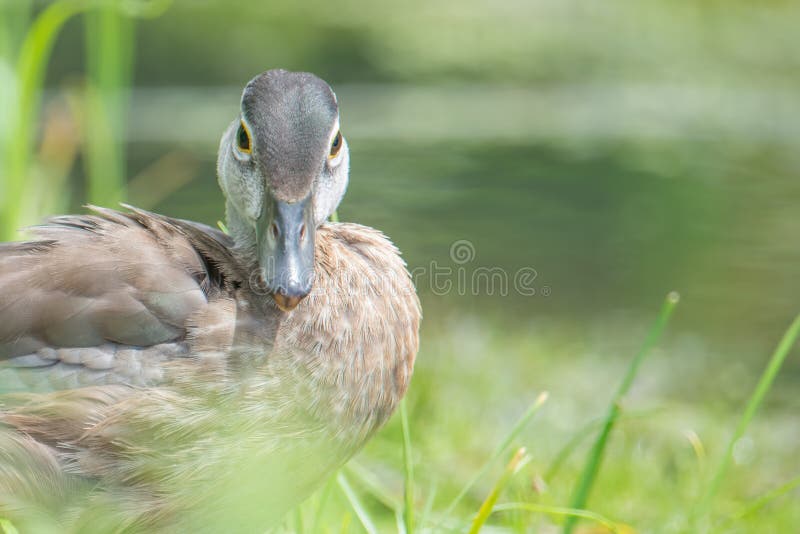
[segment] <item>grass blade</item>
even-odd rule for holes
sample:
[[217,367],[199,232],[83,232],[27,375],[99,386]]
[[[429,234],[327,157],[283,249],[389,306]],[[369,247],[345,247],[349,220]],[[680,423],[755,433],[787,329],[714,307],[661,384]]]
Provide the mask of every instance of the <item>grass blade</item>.
[[[544,480],[550,485],[564,464],[575,451],[593,432],[602,427],[605,421],[605,417],[598,417],[584,424],[558,452],[548,468],[544,476]],[[628,420],[647,417],[657,412],[657,410],[629,411],[620,415],[618,420]]]
[[340,472],[337,475],[336,479],[339,486],[352,508],[364,528],[368,534],[379,534],[375,525],[358,496],[352,488],[344,474]]
[[458,495],[454,498],[442,514],[445,518],[450,516],[458,504],[479,479],[484,475],[495,461],[506,452],[511,443],[521,432],[532,418],[546,401],[548,397],[548,392],[542,392],[525,412],[517,421],[511,430],[497,447],[489,458],[461,490]]
[[428,491],[428,496],[422,510],[420,517],[420,524],[425,525],[432,512],[433,507],[437,493],[437,487],[435,483]]
[[497,501],[502,491],[510,480],[527,462],[529,458],[526,454],[525,448],[520,448],[514,455],[482,504],[472,524],[468,534],[478,534],[484,524],[493,511]]
[[770,389],[775,378],[779,372],[786,357],[794,345],[800,333],[800,315],[798,315],[790,325],[773,353],[767,366],[762,374],[756,387],[747,404],[733,435],[727,445],[725,452],[715,473],[705,493],[693,515],[692,521],[707,513],[711,503],[718,491],[730,465],[736,443],[743,437],[749,425]]
[[[35,193],[40,185],[29,177],[34,143],[34,131],[39,119],[39,103],[47,66],[55,40],[64,24],[75,15],[102,4],[99,0],[58,0],[46,5],[33,20],[20,46],[16,63],[16,87],[13,92],[12,105],[7,107],[10,111],[4,119],[12,135],[7,135],[0,150],[0,173],[5,187],[0,195],[0,241],[12,240],[17,237],[16,233],[18,228],[37,222],[41,214],[35,212],[25,200],[37,197]],[[105,3],[110,7],[114,6],[126,12],[129,16],[144,17],[154,17],[159,15],[170,5],[170,0],[152,0],[148,2]]]
[[353,459],[345,465],[343,469],[348,477],[355,482],[360,489],[368,494],[387,508],[395,512],[403,513],[403,504],[390,489],[383,485],[379,478],[362,465]]
[[303,515],[303,511],[301,506],[297,506],[295,509],[294,520],[294,530],[295,534],[304,534],[305,530],[304,528]]
[[406,403],[404,399],[400,404],[400,414],[403,438],[404,483],[404,511],[403,516],[406,534],[413,534],[414,530],[414,509],[415,497],[414,474],[410,434]]
[[5,534],[19,534],[19,532],[9,520],[0,518],[0,533]]
[[775,488],[756,499],[742,510],[732,516],[720,526],[724,526],[739,520],[756,512],[771,502],[790,492],[796,488],[800,487],[800,475]]
[[322,519],[325,513],[327,504],[332,491],[334,480],[331,476],[321,492],[318,496],[317,504],[315,508],[313,525],[311,531],[312,534],[317,534],[320,530],[322,523]]
[[46,6],[33,21],[20,46],[16,69],[17,80],[16,101],[9,109],[9,116],[5,118],[9,125],[8,131],[15,134],[8,136],[6,146],[2,147],[5,167],[1,170],[7,186],[0,198],[0,240],[9,240],[16,237],[17,228],[34,222],[35,214],[25,213],[25,205],[21,200],[31,196],[28,176],[34,137],[34,127],[38,122],[39,101],[46,68],[55,39],[63,25],[73,16],[90,7],[90,2],[83,0],[60,0]]
[[527,502],[517,502],[499,504],[494,507],[495,512],[503,511],[520,510],[543,514],[556,517],[571,517],[590,520],[603,526],[614,533],[623,533],[630,529],[596,513],[586,510],[550,506]]
[[88,202],[99,205],[114,205],[125,200],[125,154],[122,140],[128,99],[128,90],[133,64],[133,48],[134,31],[133,20],[114,5],[106,4],[89,11],[84,16],[85,23],[87,78],[85,121],[86,158]]
[[[619,416],[621,402],[629,390],[643,361],[658,341],[668,322],[679,300],[679,295],[672,291],[666,298],[656,321],[649,332],[641,348],[629,365],[625,375],[611,402],[603,427],[589,453],[586,464],[578,480],[570,508],[575,509],[581,509],[585,508],[590,493],[596,479],[609,438]],[[564,526],[563,534],[571,534],[578,520],[577,516],[569,516]]]

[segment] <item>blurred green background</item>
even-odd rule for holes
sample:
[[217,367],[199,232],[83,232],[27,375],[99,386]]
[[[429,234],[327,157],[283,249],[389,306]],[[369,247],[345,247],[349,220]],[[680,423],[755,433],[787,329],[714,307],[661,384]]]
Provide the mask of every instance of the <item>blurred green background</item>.
[[[86,2],[68,2],[49,60],[41,66],[42,93],[22,58],[37,44],[24,36],[50,2],[0,1],[1,217],[3,237],[51,213],[79,211],[87,200],[108,205],[121,200],[166,214],[214,224],[225,216],[214,167],[218,136],[237,112],[241,87],[255,74],[274,67],[314,72],[332,85],[340,101],[343,131],[351,148],[351,182],[339,218],[381,228],[403,251],[411,269],[452,268],[453,290],[440,292],[426,273],[416,278],[424,309],[421,350],[409,402],[420,507],[446,505],[537,395],[547,389],[551,398],[520,439],[533,459],[514,480],[518,499],[566,506],[592,436],[581,442],[556,475],[550,471],[559,451],[590,422],[601,415],[668,290],[683,297],[670,328],[638,377],[590,501],[590,508],[643,532],[684,532],[688,511],[703,488],[774,345],[800,307],[800,74],[799,3],[787,1],[538,1],[276,2],[175,1],[171,2],[114,2],[99,9]],[[734,448],[734,462],[707,528],[800,474],[800,354],[788,358],[756,421]],[[800,495],[796,489],[720,529],[735,532],[790,532],[800,521]],[[391,491],[401,491],[400,429],[395,420],[357,460]],[[521,269],[535,270],[534,295],[458,287],[458,271],[469,277],[480,267],[500,268],[511,278]],[[511,529],[548,532],[557,519],[508,514],[492,518]],[[491,474],[472,489],[461,506],[468,519],[492,484]],[[366,491],[367,506],[392,529],[393,515]],[[468,262],[453,256],[454,243],[467,246]]]

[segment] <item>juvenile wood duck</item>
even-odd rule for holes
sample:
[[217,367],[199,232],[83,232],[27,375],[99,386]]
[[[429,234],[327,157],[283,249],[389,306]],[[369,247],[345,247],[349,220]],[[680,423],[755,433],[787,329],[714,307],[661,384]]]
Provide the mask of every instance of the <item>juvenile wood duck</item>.
[[420,307],[413,284],[396,247],[380,231],[356,224],[327,222],[346,192],[350,151],[340,130],[337,98],[327,83],[312,74],[272,70],[256,76],[243,90],[240,113],[221,136],[217,167],[219,184],[226,198],[227,234],[198,223],[163,216],[126,206],[124,212],[91,206],[92,215],[58,216],[35,228],[33,241],[0,244],[0,361],[0,505],[0,517],[10,519],[21,532],[262,532],[303,499],[359,449],[392,414],[407,389],[418,347]]

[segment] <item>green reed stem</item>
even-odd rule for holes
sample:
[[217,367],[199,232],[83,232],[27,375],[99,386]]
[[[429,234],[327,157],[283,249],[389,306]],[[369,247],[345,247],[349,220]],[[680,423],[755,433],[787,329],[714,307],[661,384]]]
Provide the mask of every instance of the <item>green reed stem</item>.
[[[629,365],[623,380],[611,401],[602,429],[589,453],[586,464],[578,480],[570,508],[575,509],[584,509],[588,500],[592,488],[596,480],[611,433],[620,415],[621,405],[624,397],[628,392],[643,361],[656,344],[667,325],[672,314],[679,300],[679,295],[673,291],[666,298],[656,321],[649,332],[641,348]],[[564,534],[569,534],[573,531],[578,520],[577,516],[568,516],[563,529]]]
[[507,465],[504,471],[482,504],[472,523],[469,534],[478,534],[490,515],[492,514],[497,501],[502,491],[511,479],[529,460],[524,448],[519,448]]
[[525,412],[517,421],[511,430],[505,437],[501,443],[497,446],[492,454],[477,472],[473,476],[450,503],[441,516],[445,518],[450,516],[455,508],[477,481],[483,476],[497,459],[504,454],[513,441],[522,431],[548,398],[548,392],[542,392]]
[[9,520],[0,518],[0,534],[19,534],[19,532]]
[[133,65],[133,55],[134,21],[113,5],[107,4],[85,13],[85,35],[87,67],[87,86],[85,120],[85,137],[88,201],[93,204],[102,205],[117,204],[125,199],[125,155],[123,137],[127,104],[129,99],[128,89]]
[[543,514],[555,517],[573,517],[579,519],[585,519],[593,521],[603,526],[613,533],[619,532],[623,530],[621,526],[613,521],[599,514],[587,510],[550,506],[527,502],[516,502],[499,504],[494,507],[494,512],[518,510]]
[[415,494],[414,471],[409,424],[407,412],[406,399],[400,402],[400,414],[403,438],[404,485],[404,511],[403,516],[406,534],[413,534],[414,530],[414,512]]
[[[585,424],[573,434],[573,435],[555,456],[544,475],[544,480],[550,485],[564,464],[583,442],[587,439],[598,429],[603,427],[605,422],[605,417],[598,417]],[[652,416],[655,410],[641,410],[643,411],[629,412],[619,415],[619,420],[627,420]]]
[[[172,0],[56,0],[45,7],[35,18],[26,32],[19,49],[15,70],[15,86],[7,108],[9,112],[4,118],[7,129],[0,150],[1,174],[5,187],[0,195],[0,240],[9,240],[14,238],[19,227],[35,222],[40,215],[27,208],[31,204],[25,201],[36,194],[36,182],[29,179],[36,127],[39,119],[39,105],[46,69],[56,37],[66,22],[74,16],[92,8],[107,10],[117,9],[131,17],[154,17],[160,15],[170,4]],[[104,72],[111,72],[111,67],[104,67]]]
[[362,525],[368,534],[377,534],[378,532],[374,522],[370,517],[365,507],[353,489],[345,475],[341,472],[338,472],[336,479],[339,486]]
[[800,486],[800,475],[769,491],[755,500],[737,513],[724,522],[721,526],[726,526],[756,512],[775,500],[787,494]]
[[744,435],[749,425],[770,389],[786,357],[794,345],[800,333],[800,315],[798,315],[788,328],[772,355],[767,366],[762,374],[756,387],[750,398],[735,430],[733,435],[728,443],[719,465],[716,470],[703,497],[694,512],[692,519],[694,521],[707,513],[713,500],[717,493],[732,461],[733,453],[736,444]]
[[21,44],[16,68],[17,86],[15,94],[15,104],[9,107],[7,146],[3,147],[5,154],[5,175],[6,189],[0,199],[0,239],[4,240],[13,238],[19,225],[30,223],[32,214],[23,213],[23,199],[30,195],[28,178],[35,128],[38,121],[39,104],[45,71],[56,36],[65,23],[73,16],[89,8],[92,4],[87,0],[59,0],[49,5],[36,17]]

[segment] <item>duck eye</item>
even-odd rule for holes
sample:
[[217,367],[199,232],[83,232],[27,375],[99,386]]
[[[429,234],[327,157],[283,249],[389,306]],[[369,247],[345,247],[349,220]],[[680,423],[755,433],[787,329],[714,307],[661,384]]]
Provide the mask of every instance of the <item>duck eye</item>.
[[341,149],[342,143],[343,145],[341,132],[339,131],[334,138],[331,144],[329,158],[335,158],[339,153]]
[[236,135],[237,147],[242,153],[249,154],[252,152],[250,134],[246,126],[243,121],[241,121]]

